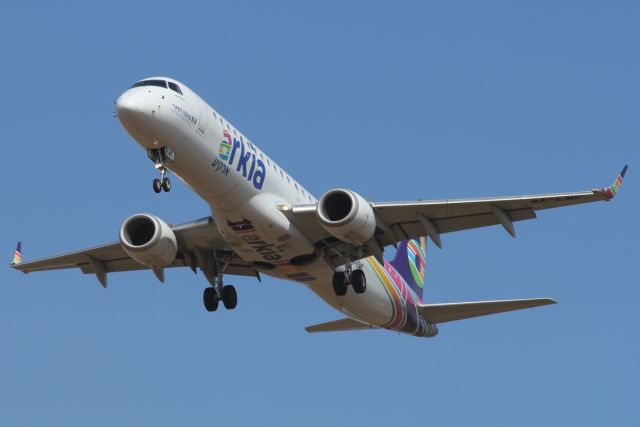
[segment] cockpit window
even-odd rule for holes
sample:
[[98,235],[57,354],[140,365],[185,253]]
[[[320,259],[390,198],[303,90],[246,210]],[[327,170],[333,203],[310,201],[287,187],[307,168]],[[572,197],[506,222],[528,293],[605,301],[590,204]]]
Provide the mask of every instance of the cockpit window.
[[167,88],[167,82],[164,80],[144,80],[134,84],[132,87],[149,86],[155,86],[160,87]]
[[184,95],[183,94],[181,90],[178,85],[172,82],[168,82],[168,85],[170,89],[180,94],[180,95]]

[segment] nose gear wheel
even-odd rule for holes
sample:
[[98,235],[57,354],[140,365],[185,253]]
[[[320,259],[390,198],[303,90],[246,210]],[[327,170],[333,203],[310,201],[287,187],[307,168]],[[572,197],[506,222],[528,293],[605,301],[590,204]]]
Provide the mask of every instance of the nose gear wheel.
[[153,189],[155,193],[160,193],[162,190],[162,183],[159,178],[155,178],[153,181]]

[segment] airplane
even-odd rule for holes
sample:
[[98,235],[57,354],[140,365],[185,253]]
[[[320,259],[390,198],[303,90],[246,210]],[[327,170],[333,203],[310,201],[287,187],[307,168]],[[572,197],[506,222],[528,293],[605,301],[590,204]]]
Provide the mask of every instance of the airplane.
[[[169,77],[151,77],[139,81],[119,96],[116,103],[117,117],[127,132],[144,149],[160,175],[152,181],[152,188],[157,193],[171,191],[170,171],[209,204],[211,216],[174,226],[149,213],[134,214],[123,221],[116,242],[29,262],[22,262],[22,248],[19,242],[11,267],[25,273],[47,270],[78,268],[85,274],[94,274],[105,289],[108,273],[148,269],[163,283],[166,268],[188,267],[195,273],[200,270],[209,283],[203,293],[204,307],[211,312],[216,311],[221,300],[226,309],[235,309],[238,299],[235,287],[224,283],[224,277],[237,275],[261,278],[262,274],[303,284],[333,308],[343,313],[344,318],[306,327],[307,332],[385,329],[420,337],[435,337],[441,323],[556,303],[552,298],[542,298],[454,303],[428,303],[423,300],[428,239],[442,249],[442,234],[499,224],[515,238],[514,222],[536,218],[539,210],[614,199],[627,169],[625,165],[613,185],[588,191],[527,196],[397,202],[371,202],[353,190],[342,188],[331,189],[317,199],[273,160],[186,85]],[[396,255],[390,262],[383,258],[384,248],[396,246]]]

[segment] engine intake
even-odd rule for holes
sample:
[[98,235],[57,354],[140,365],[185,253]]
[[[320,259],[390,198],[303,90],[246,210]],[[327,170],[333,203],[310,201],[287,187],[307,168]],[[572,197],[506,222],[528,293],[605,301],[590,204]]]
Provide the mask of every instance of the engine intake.
[[158,269],[166,267],[172,264],[175,260],[177,253],[177,241],[174,233],[170,226],[159,218],[149,214],[136,214],[126,219],[123,223],[120,230],[120,242],[126,253],[139,263],[147,267],[154,269]]
[[373,236],[375,231],[376,223],[375,217],[372,206],[362,197],[353,191],[345,189],[335,189],[327,192],[320,199],[317,206],[317,214],[323,227],[333,236],[343,241],[358,246],[365,245]]

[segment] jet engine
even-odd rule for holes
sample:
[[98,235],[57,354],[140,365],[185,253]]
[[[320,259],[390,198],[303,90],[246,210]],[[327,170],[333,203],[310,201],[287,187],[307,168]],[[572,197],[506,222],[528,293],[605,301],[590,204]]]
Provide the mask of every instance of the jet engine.
[[135,214],[124,221],[120,230],[120,242],[126,253],[139,263],[147,267],[154,269],[158,269],[166,267],[172,264],[176,258],[177,250],[177,242],[176,237],[171,227],[162,220],[155,216],[148,214]]
[[325,193],[318,202],[317,209],[317,214],[322,225],[329,234],[345,242],[358,246],[364,245],[373,237],[376,226],[376,219],[371,204],[358,194],[350,190],[342,189],[334,189]]

